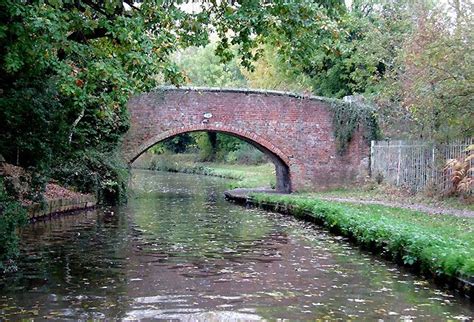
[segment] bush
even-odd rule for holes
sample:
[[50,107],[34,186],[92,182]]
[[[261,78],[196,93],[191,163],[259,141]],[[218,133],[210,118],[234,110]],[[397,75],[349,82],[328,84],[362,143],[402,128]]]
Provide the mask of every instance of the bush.
[[208,135],[206,132],[199,133],[199,137],[197,135],[196,142],[199,149],[199,161],[201,162],[214,161],[214,157],[215,157],[214,153],[213,148]]
[[109,203],[120,203],[126,201],[126,193],[128,181],[128,168],[114,152],[109,153],[101,152],[94,150],[85,150],[87,151],[77,153],[67,160],[63,162],[53,170],[52,177],[56,179],[64,185],[74,187],[78,190],[85,193],[94,193],[102,202]]
[[25,208],[11,196],[7,194],[5,187],[3,178],[0,177],[0,269],[4,269],[4,263],[8,260],[12,260],[17,256],[19,251],[17,230],[27,223],[27,212]]
[[225,157],[225,161],[229,163],[234,163],[250,165],[255,165],[262,164],[268,162],[267,158],[264,153],[259,150],[251,145],[244,143],[246,144],[241,144],[238,150],[229,152]]
[[150,170],[162,171],[175,172],[177,171],[177,165],[172,156],[168,151],[164,153],[156,156],[151,159],[149,167]]
[[472,188],[474,184],[474,180],[472,174],[474,171],[474,167],[471,166],[472,160],[474,160],[474,145],[470,145],[469,147],[464,150],[468,155],[464,157],[456,159],[451,159],[447,160],[444,170],[446,174],[449,178],[452,185],[452,187],[448,193],[449,194],[453,194],[468,195],[472,192]]

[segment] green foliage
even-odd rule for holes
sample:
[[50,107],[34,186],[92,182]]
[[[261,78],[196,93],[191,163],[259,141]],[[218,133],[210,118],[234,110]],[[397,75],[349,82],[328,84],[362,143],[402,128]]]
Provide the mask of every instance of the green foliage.
[[[259,47],[267,37],[271,36],[283,40],[280,44],[291,50],[296,45],[305,41],[304,37],[310,38],[315,36],[314,31],[320,30],[325,24],[325,17],[337,15],[346,10],[342,1],[314,1],[306,0],[294,2],[282,1],[275,1],[264,3],[257,0],[242,1],[237,4],[224,2],[220,5],[211,7],[211,21],[215,22],[217,35],[220,39],[215,52],[226,61],[230,61],[233,57],[232,45],[240,44],[237,49],[237,54],[240,58],[243,66],[253,71],[252,62],[261,56],[263,49]],[[278,39],[273,43],[279,43]],[[293,43],[288,41],[293,39]]]
[[429,273],[433,275],[451,278],[459,277],[468,279],[474,277],[474,221],[469,218],[460,218],[452,216],[436,215],[430,215],[412,211],[382,206],[366,205],[354,205],[303,198],[296,196],[282,196],[258,194],[252,196],[256,202],[277,204],[290,209],[292,213],[307,215],[337,233],[352,238],[358,243],[374,251],[381,252],[390,256],[395,260],[418,269],[423,273]]
[[237,137],[223,133],[217,133],[218,154],[219,153],[221,152],[225,154],[234,151],[238,150],[241,146],[245,145],[249,144],[248,143]]
[[99,152],[95,150],[78,151],[61,162],[61,165],[52,170],[52,177],[59,178],[59,182],[66,186],[69,186],[83,192],[94,193],[102,200],[110,203],[123,202],[127,199],[126,190],[128,183],[128,167],[115,152]]
[[173,137],[164,141],[161,143],[162,147],[168,151],[175,153],[184,153],[191,146],[195,144],[195,138],[189,133],[185,133]]
[[175,55],[176,62],[183,72],[186,78],[186,82],[191,85],[198,86],[221,87],[246,87],[246,81],[241,72],[240,68],[236,59],[231,60],[223,64],[215,52],[216,48],[216,43],[212,43],[204,47],[191,47]]
[[196,143],[199,150],[199,161],[204,162],[209,161],[213,161],[215,156],[215,152],[212,145],[208,135],[206,132],[200,132],[196,134]]
[[421,6],[416,7],[416,27],[403,44],[403,51],[399,58],[397,66],[397,73],[393,78],[392,88],[403,107],[409,111],[417,125],[419,136],[440,141],[445,141],[457,138],[472,137],[474,133],[474,107],[473,103],[474,93],[473,81],[474,77],[474,37],[472,31],[474,27],[474,6],[468,1],[454,1],[454,6],[449,13],[447,8],[439,6],[432,8]]
[[[111,154],[117,147],[122,136],[129,126],[126,104],[131,95],[149,90],[157,85],[158,78],[177,85],[184,79],[169,55],[180,46],[199,45],[207,43],[207,30],[200,25],[208,21],[205,13],[189,14],[174,6],[158,6],[148,1],[141,3],[140,9],[127,10],[121,1],[94,2],[84,1],[34,1],[24,4],[16,1],[0,0],[0,20],[2,28],[0,34],[0,116],[3,124],[0,134],[0,148],[7,161],[22,166],[32,166],[45,177],[49,177],[48,169],[55,169],[54,174],[66,174],[70,168],[81,167],[71,178],[59,178],[68,181],[76,177],[79,189],[98,187],[102,195],[121,190],[118,169],[113,169],[114,161],[106,162],[102,156]],[[89,182],[97,175],[98,180],[104,180],[95,185]]]
[[[67,130],[65,125],[66,117],[61,105],[58,101],[53,98],[57,96],[54,82],[50,80],[45,81],[38,78],[30,80],[17,80],[9,90],[0,95],[0,118],[2,122],[2,131],[0,131],[0,150],[6,159],[16,163],[17,159],[25,167],[40,165],[36,160],[41,160],[45,163],[51,163],[54,153],[66,147]],[[52,133],[56,133],[53,138]]]
[[281,60],[287,62],[291,69],[296,72],[305,74],[309,77],[315,94],[324,96],[340,98],[344,96],[373,91],[386,72],[390,70],[397,53],[396,48],[401,42],[409,27],[407,12],[402,10],[404,5],[387,3],[380,4],[374,2],[359,6],[355,4],[351,11],[340,11],[335,15],[314,5],[309,5],[304,8],[300,8],[296,5],[292,7],[293,14],[283,18],[282,24],[275,25],[268,41],[277,50]]
[[333,115],[333,122],[334,134],[336,138],[338,152],[343,153],[348,146],[355,132],[361,127],[364,138],[369,144],[371,140],[376,140],[380,138],[380,133],[374,108],[367,104],[356,102],[347,102],[334,100],[331,104]]
[[0,269],[3,269],[6,260],[10,260],[16,257],[19,251],[18,246],[18,241],[17,230],[27,223],[27,210],[17,201],[12,196],[8,195],[4,185],[4,180],[0,176]]
[[276,52],[275,48],[266,43],[262,47],[262,54],[254,64],[254,71],[242,70],[247,80],[248,87],[252,88],[278,90],[301,93],[310,92],[312,91],[311,79],[307,75],[298,72],[285,60]]
[[228,163],[233,164],[252,165],[256,165],[265,163],[268,161],[264,153],[249,144],[242,144],[236,150],[232,150],[228,152],[224,159]]

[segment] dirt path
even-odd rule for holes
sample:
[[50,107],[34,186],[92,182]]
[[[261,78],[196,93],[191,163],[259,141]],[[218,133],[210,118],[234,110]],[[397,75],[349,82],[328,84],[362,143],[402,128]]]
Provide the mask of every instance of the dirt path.
[[[367,200],[355,198],[346,198],[330,197],[317,196],[313,197],[307,197],[310,198],[319,199],[329,201],[341,202],[357,204],[377,205],[407,209],[435,215],[450,215],[460,217],[474,218],[474,211],[442,207],[429,206],[417,203],[403,203],[392,201],[371,200]],[[275,193],[274,190],[264,188],[256,189],[235,189],[224,193],[231,195],[240,199],[244,199],[248,197],[250,193],[254,192],[261,193]]]
[[318,199],[330,201],[343,202],[360,204],[379,205],[391,207],[402,208],[426,213],[431,214],[453,215],[453,216],[474,218],[474,211],[458,209],[440,207],[436,207],[419,204],[407,204],[396,202],[388,202],[377,200],[367,200],[352,198],[323,197],[317,197]]

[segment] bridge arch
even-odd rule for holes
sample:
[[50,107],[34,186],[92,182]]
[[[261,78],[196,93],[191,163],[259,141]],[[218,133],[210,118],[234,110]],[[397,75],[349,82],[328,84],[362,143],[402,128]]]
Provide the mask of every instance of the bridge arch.
[[291,181],[289,167],[289,159],[281,150],[263,138],[247,131],[242,131],[231,126],[219,126],[203,124],[198,125],[186,126],[160,133],[144,142],[139,146],[130,154],[131,158],[127,163],[132,163],[143,153],[156,144],[165,140],[181,134],[200,131],[222,133],[234,136],[252,145],[264,153],[272,161],[275,166],[276,178],[276,184],[275,189],[280,192],[288,193],[291,192]]
[[365,179],[367,175],[369,155],[369,147],[360,130],[356,131],[344,153],[339,154],[333,126],[333,111],[329,100],[321,97],[305,96],[283,92],[239,89],[197,88],[171,88],[167,87],[133,97],[128,104],[131,126],[122,143],[121,154],[129,164],[150,147],[167,138],[183,133],[196,131],[221,132],[236,136],[252,144],[267,154],[276,165],[278,186],[277,190],[284,192],[293,191],[316,190],[352,185]]

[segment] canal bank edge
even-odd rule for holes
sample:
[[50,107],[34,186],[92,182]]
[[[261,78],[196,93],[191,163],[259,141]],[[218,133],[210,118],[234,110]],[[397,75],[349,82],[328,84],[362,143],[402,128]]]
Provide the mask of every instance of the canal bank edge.
[[[324,213],[316,213],[303,206],[285,201],[281,200],[271,200],[277,198],[280,194],[270,191],[264,191],[256,189],[236,189],[226,191],[225,190],[224,195],[227,200],[243,206],[260,208],[266,210],[293,216],[299,219],[314,223],[318,225],[326,228],[332,233],[347,237],[351,242],[372,253],[396,263],[409,269],[414,273],[425,278],[431,279],[438,284],[444,287],[455,290],[467,297],[472,301],[474,300],[474,275],[467,278],[460,276],[454,276],[440,272],[427,271],[421,267],[429,266],[433,263],[426,263],[420,262],[415,265],[405,262],[403,258],[405,252],[403,248],[394,250],[387,247],[387,243],[374,239],[361,242],[353,232],[344,228],[341,224],[333,221],[329,222]],[[291,195],[286,195],[286,199],[291,198]]]
[[29,220],[34,221],[40,219],[59,214],[63,214],[76,211],[85,210],[94,208],[97,204],[97,199],[92,195],[82,195],[77,197],[69,198],[60,198],[56,199],[48,200],[43,204],[38,203],[27,206]]
[[29,221],[35,221],[39,219],[43,219],[55,215],[94,208],[98,202],[96,197],[91,194],[85,194],[71,190],[53,181],[46,183],[42,194],[44,202],[31,202],[28,196],[28,192],[32,189],[31,180],[31,173],[27,172],[24,168],[7,163],[2,161],[2,158],[0,154],[0,178],[6,181],[12,192],[26,210]]

